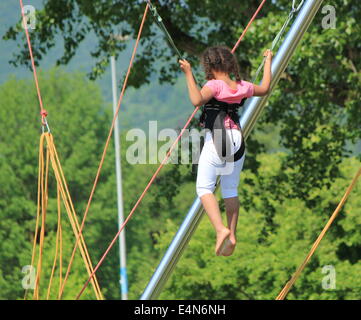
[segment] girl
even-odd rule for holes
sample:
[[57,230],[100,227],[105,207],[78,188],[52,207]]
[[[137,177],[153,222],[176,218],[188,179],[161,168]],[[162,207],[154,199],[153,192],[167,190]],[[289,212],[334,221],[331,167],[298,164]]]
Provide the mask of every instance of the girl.
[[[215,251],[216,255],[230,256],[236,247],[236,229],[240,205],[238,195],[239,176],[242,169],[245,157],[244,150],[244,143],[238,119],[233,116],[229,110],[234,110],[235,103],[239,106],[242,100],[254,96],[264,96],[269,92],[271,77],[271,68],[272,52],[268,49],[264,54],[266,59],[262,84],[257,85],[241,80],[239,73],[239,67],[236,59],[232,52],[226,47],[217,46],[209,48],[203,53],[201,61],[208,81],[200,90],[195,82],[190,65],[186,60],[179,60],[180,66],[186,77],[190,100],[194,106],[201,106],[212,101],[211,105],[217,114],[223,111],[222,127],[227,139],[233,142],[230,146],[230,154],[234,156],[230,171],[229,162],[220,153],[216,140],[214,130],[215,119],[209,110],[205,108],[206,128],[211,129],[206,131],[205,142],[199,159],[196,188],[204,208],[216,232],[216,240]],[[228,228],[223,224],[219,207],[213,192],[215,187],[217,175],[221,175],[221,190],[225,203],[228,224]],[[207,124],[207,118],[212,119],[213,122]],[[235,158],[237,154],[241,155],[240,159]],[[235,80],[231,78],[232,74]]]

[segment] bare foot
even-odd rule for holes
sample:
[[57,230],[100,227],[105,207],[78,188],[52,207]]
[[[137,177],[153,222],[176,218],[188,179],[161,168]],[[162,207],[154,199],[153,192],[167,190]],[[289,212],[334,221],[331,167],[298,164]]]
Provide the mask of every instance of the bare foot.
[[222,231],[218,232],[217,233],[217,237],[215,251],[218,257],[223,249],[223,247],[231,232],[230,231],[228,228],[224,228]]
[[225,256],[229,256],[233,254],[236,245],[236,241],[235,238],[231,238],[231,236],[225,243],[224,249],[222,251],[222,255]]

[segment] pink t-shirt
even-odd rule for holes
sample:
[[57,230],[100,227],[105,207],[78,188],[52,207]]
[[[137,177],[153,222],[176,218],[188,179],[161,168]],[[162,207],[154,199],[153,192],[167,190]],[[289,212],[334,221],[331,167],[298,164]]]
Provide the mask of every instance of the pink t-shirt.
[[[245,81],[237,81],[237,88],[235,89],[230,88],[228,84],[222,80],[209,80],[205,85],[211,89],[213,93],[213,97],[218,100],[221,101],[232,104],[236,103],[240,103],[244,98],[251,98],[254,94],[254,87],[252,83]],[[239,128],[234,122],[228,115],[225,119],[225,128],[236,129]]]

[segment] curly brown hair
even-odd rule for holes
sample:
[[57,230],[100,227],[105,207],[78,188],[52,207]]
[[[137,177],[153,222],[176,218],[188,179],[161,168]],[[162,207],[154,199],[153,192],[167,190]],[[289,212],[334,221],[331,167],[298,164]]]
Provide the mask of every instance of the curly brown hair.
[[211,47],[205,50],[201,58],[201,62],[203,66],[206,75],[206,79],[209,80],[215,79],[213,74],[212,71],[224,72],[230,75],[233,75],[237,81],[241,81],[238,62],[235,56],[228,47],[222,46],[214,46],[216,47]]

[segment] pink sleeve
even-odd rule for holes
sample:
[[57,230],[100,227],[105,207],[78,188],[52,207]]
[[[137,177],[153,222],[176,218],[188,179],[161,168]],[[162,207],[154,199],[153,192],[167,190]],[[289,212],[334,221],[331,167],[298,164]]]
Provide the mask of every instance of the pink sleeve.
[[212,91],[214,97],[218,97],[217,96],[219,93],[220,92],[218,82],[214,80],[210,80],[204,85],[208,87],[209,87]]
[[242,83],[243,87],[244,85],[246,89],[246,97],[249,98],[253,96],[254,94],[254,87],[253,83],[249,82],[243,80]]

